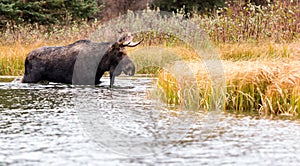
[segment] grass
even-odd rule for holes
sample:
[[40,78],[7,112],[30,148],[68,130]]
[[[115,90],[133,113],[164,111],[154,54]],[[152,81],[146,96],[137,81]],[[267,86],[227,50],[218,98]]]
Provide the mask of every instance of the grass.
[[[24,64],[26,56],[29,52],[39,47],[41,47],[47,45],[54,45],[53,43],[41,42],[37,42],[37,43],[30,45],[26,45],[18,43],[0,46],[0,51],[1,49],[0,56],[0,75],[19,76],[23,75],[24,71]],[[62,45],[65,43],[59,43],[56,45]]]
[[273,59],[277,59],[288,58],[293,57],[293,53],[296,46],[294,45],[297,43],[299,44],[299,42],[287,43],[283,44],[284,43],[277,44],[279,43],[269,42],[264,42],[246,43],[224,44],[220,45],[219,48],[220,51],[222,56],[222,59],[227,60],[235,61],[244,60],[252,60],[250,61],[256,60]]
[[[299,116],[300,112],[300,60],[298,59],[284,58],[286,59],[277,59],[253,60],[249,61],[241,60],[235,62],[226,60],[221,61],[224,68],[226,81],[226,91],[224,105],[224,109],[229,111],[258,113],[262,115],[276,115]],[[178,80],[174,79],[174,75],[170,74],[167,70],[161,70],[158,75],[158,89],[163,89],[165,101],[170,104],[182,105],[182,101],[192,100],[182,94],[182,89],[192,90],[196,88],[182,86]],[[201,109],[210,110],[214,99],[212,91],[213,87],[212,82],[202,62],[190,62],[189,66],[193,68],[193,72],[197,80],[197,91],[200,98],[198,105]]]
[[300,37],[299,19],[300,15],[300,5],[299,1],[287,0],[277,0],[277,1],[266,6],[257,6],[250,3],[236,2],[227,3],[227,7],[216,11],[217,13],[213,17],[209,17],[205,15],[198,15],[193,19],[197,22],[209,33],[211,39],[218,43],[223,42],[229,43],[249,41],[263,41],[266,39],[271,40],[277,42],[289,42]]
[[74,23],[69,26],[63,27],[56,25],[50,27],[46,27],[37,25],[13,26],[9,26],[4,30],[0,32],[0,75],[11,75],[18,76],[23,75],[24,71],[24,63],[26,55],[31,51],[39,47],[46,46],[57,46],[66,45],[71,43],[77,40],[87,38],[90,33],[94,31],[98,23],[94,22],[93,24],[82,24]]
[[[225,74],[226,82],[226,91],[224,105],[225,111],[234,111],[242,113],[258,113],[262,115],[274,115],[297,116],[300,114],[300,49],[298,46],[300,42],[296,42],[283,44],[270,43],[266,43],[224,44],[219,47]],[[146,66],[154,67],[156,70],[139,70],[137,71],[156,73],[158,79],[157,88],[159,96],[170,106],[174,107],[174,105],[186,108],[193,108],[208,110],[212,109],[215,98],[212,93],[214,89],[212,85],[212,81],[203,62],[197,58],[197,54],[191,49],[185,46],[177,47],[157,47],[131,50],[131,55],[139,69]],[[188,71],[191,75],[185,74],[184,71]],[[194,82],[196,79],[197,82],[196,87]]]
[[226,104],[225,108],[228,110],[236,110],[240,112],[249,111],[257,111],[261,114],[267,115],[271,114],[282,115],[298,115],[300,110],[299,103],[300,105],[300,95],[299,91],[300,81],[300,61],[290,61],[292,60],[280,61],[276,60],[274,61],[255,61],[251,62],[247,61],[242,61],[233,63],[231,62],[224,62],[226,77],[227,90],[226,97]]
[[[222,62],[225,72],[226,82],[224,98],[224,111],[249,112],[258,113],[264,115],[275,115],[296,116],[300,116],[300,95],[299,90],[300,84],[300,70],[299,66],[300,62],[299,36],[300,32],[299,25],[299,19],[300,13],[299,2],[285,1],[278,1],[277,3],[265,7],[248,4],[243,4],[243,8],[236,5],[230,6],[224,10],[219,12],[224,14],[214,16],[214,18],[203,16],[192,18],[208,31],[211,38],[218,46],[223,61]],[[164,95],[163,99],[170,104],[185,105],[192,95],[187,97],[183,95],[182,88],[192,92],[196,88],[184,87],[168,70],[160,70],[158,77],[158,88]],[[214,102],[216,93],[209,75],[202,62],[189,62],[189,65],[196,70],[197,85],[199,100],[194,100],[201,109],[209,110],[214,108]],[[224,94],[218,93],[222,96]]]
[[19,46],[18,48],[17,46],[11,47],[5,46],[1,46],[0,49],[1,50],[0,55],[0,71],[1,75],[22,75],[24,66],[23,65],[25,59],[26,49],[23,48]]

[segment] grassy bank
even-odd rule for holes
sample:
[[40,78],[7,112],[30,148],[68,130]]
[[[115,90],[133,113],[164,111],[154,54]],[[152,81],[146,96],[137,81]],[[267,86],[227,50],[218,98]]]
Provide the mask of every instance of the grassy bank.
[[[241,56],[240,52],[250,49],[247,47],[242,47],[238,45],[225,46],[222,53],[223,60],[222,61],[225,77],[225,94],[219,94],[224,96],[224,106],[225,111],[233,111],[243,113],[258,113],[262,115],[275,115],[298,116],[300,112],[300,49],[297,47],[300,43],[295,43],[282,47],[275,47],[279,49],[264,49],[263,45],[258,45],[250,52],[254,55],[264,55],[262,56],[251,58],[247,55]],[[207,110],[212,109],[213,105],[214,96],[212,83],[214,78],[212,78],[203,62],[194,60],[190,60],[185,64],[191,69],[190,72],[194,75],[184,77],[182,80],[178,75],[183,75],[188,70],[180,65],[174,63],[158,72],[158,89],[163,100],[170,105],[177,105],[185,107],[191,103],[196,102],[197,107]],[[185,55],[186,51],[182,52],[175,49],[169,49],[180,57]],[[193,87],[193,79],[196,78],[197,85]],[[227,59],[229,52],[232,52],[231,57]],[[195,92],[200,98],[195,99]],[[277,55],[275,59],[273,55]]]

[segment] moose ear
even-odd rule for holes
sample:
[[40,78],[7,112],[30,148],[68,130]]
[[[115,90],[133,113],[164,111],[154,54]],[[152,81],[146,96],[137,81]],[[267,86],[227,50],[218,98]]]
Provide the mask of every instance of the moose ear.
[[117,42],[116,42],[110,47],[113,48],[119,48],[120,46],[121,45]]
[[117,42],[114,43],[110,46],[108,52],[109,50],[109,52],[120,48],[120,44]]

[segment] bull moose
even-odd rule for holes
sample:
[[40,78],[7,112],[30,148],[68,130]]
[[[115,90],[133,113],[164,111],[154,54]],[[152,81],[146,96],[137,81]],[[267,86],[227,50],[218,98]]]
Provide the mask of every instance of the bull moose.
[[127,55],[125,47],[134,47],[140,44],[142,40],[138,42],[134,42],[131,33],[126,33],[119,38],[116,42],[103,42],[99,43],[86,40],[80,40],[66,46],[54,46],[50,47],[48,46],[39,48],[32,51],[27,55],[25,62],[25,72],[21,82],[26,83],[36,83],[43,80],[51,82],[71,84],[100,84],[100,79],[106,71],[109,71],[110,77],[110,87],[112,87],[114,83],[115,77],[119,75],[123,72],[127,75],[133,76],[135,72],[135,66],[132,60]]

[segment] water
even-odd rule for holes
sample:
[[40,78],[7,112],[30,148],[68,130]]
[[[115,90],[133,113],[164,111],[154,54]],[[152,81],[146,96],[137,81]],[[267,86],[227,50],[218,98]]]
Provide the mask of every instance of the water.
[[[298,165],[300,161],[300,128],[298,120],[279,119],[275,120],[265,119],[254,116],[227,114],[212,115],[200,113],[193,117],[185,116],[181,118],[179,110],[167,107],[156,101],[149,99],[147,90],[151,89],[152,79],[148,78],[116,78],[117,86],[113,89],[108,88],[108,79],[104,79],[104,83],[97,87],[76,87],[58,84],[34,85],[5,82],[0,82],[0,165],[124,165],[255,165]],[[84,102],[89,103],[87,107]]]

